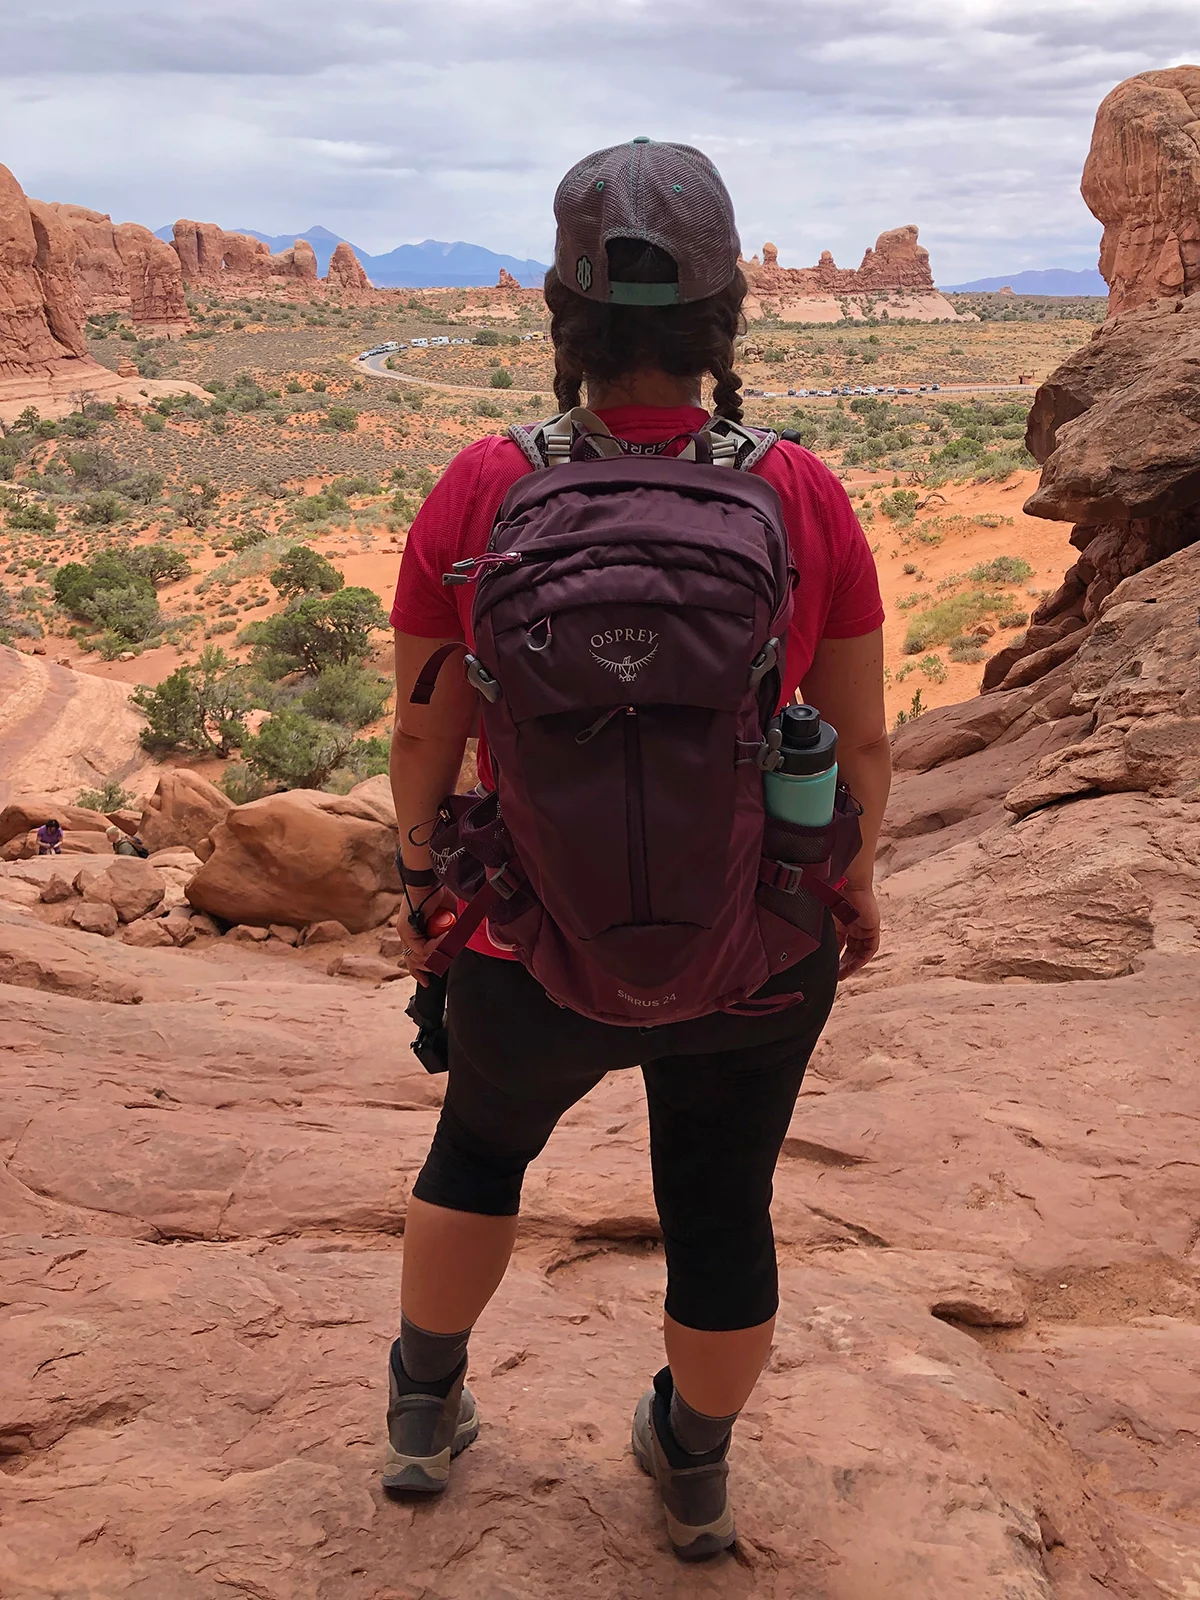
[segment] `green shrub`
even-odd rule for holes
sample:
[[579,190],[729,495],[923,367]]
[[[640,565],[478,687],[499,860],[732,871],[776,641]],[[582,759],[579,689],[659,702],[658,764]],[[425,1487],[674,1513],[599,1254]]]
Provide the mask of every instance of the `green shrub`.
[[321,521],[338,511],[348,510],[348,503],[344,496],[337,493],[330,488],[326,488],[311,496],[303,497],[296,502],[295,514],[298,519],[305,522],[314,522]]
[[319,788],[342,763],[355,741],[348,730],[333,727],[297,709],[285,709],[275,713],[265,722],[257,735],[248,736],[243,743],[243,756],[250,769],[263,780],[287,787]]
[[41,507],[35,503],[29,502],[14,507],[7,513],[7,526],[12,529],[37,532],[54,532],[57,527],[57,516],[52,507]]
[[507,389],[513,386],[513,375],[506,367],[499,367],[490,373],[489,383],[492,388],[499,389]]
[[481,417],[498,418],[503,415],[502,408],[485,398],[476,402],[474,406],[474,414]]
[[194,667],[181,666],[154,688],[140,686],[129,698],[147,717],[148,725],[139,736],[144,747],[154,753],[178,750],[226,756],[245,739],[245,718],[256,702],[243,673],[231,664],[222,649],[206,646]]
[[135,797],[123,788],[116,779],[108,778],[99,789],[83,789],[77,795],[74,803],[78,807],[103,814],[131,808],[135,805]]
[[184,554],[165,541],[159,541],[151,544],[131,547],[123,554],[122,558],[128,570],[156,585],[165,582],[177,582],[190,575],[192,570]]
[[371,651],[371,633],[386,626],[387,620],[373,591],[359,587],[344,587],[331,595],[305,595],[276,616],[249,624],[240,637],[251,646],[254,660],[268,678],[277,678],[299,669],[315,675],[330,665],[363,660]]
[[1009,556],[999,556],[988,562],[978,564],[967,572],[966,577],[974,583],[1011,584],[1022,583],[1032,576],[1034,570],[1028,562],[1021,558]]
[[920,497],[917,491],[898,489],[889,494],[882,495],[879,502],[880,511],[898,525],[905,526],[913,521]]
[[242,763],[233,763],[226,769],[219,786],[234,805],[246,804],[262,797],[268,787],[261,776]]
[[918,669],[932,682],[939,683],[945,682],[949,674],[946,665],[937,654],[930,653],[924,656],[917,664]]
[[122,646],[144,643],[161,632],[164,620],[152,587],[131,583],[122,587],[104,587],[80,603],[79,612],[83,618],[104,629]]
[[78,508],[77,517],[80,522],[90,526],[110,526],[124,519],[129,513],[129,504],[113,490],[106,490],[88,497]]
[[262,543],[268,538],[267,530],[256,526],[241,530],[231,536],[228,541],[229,548],[235,552],[240,552]]
[[119,492],[128,499],[143,505],[149,505],[156,501],[162,493],[164,482],[162,475],[148,470],[141,470],[122,480],[119,485]]
[[312,391],[318,393],[324,393],[327,389],[327,380],[321,376],[313,379],[311,386]]
[[500,334],[495,330],[488,327],[479,331],[475,337],[476,344],[480,346],[497,346],[500,342]]
[[321,425],[341,432],[357,431],[359,420],[359,412],[351,406],[333,404],[328,406]]
[[304,392],[304,385],[296,380],[294,379],[288,381],[285,387],[285,391],[289,394],[298,394]]
[[144,428],[150,432],[155,433],[164,431],[166,426],[166,420],[164,416],[154,411],[147,411],[142,418]]
[[982,590],[974,590],[949,597],[924,611],[910,623],[903,646],[904,654],[919,655],[931,646],[947,644],[971,626],[1002,607],[1006,603],[1003,595]]
[[978,639],[968,636],[959,636],[949,641],[948,650],[951,660],[960,663],[972,663],[984,660],[986,653],[984,647]]
[[1015,609],[1010,611],[1005,611],[997,616],[997,625],[1002,628],[1023,628],[1029,623],[1029,613]]
[[114,487],[129,475],[112,451],[97,446],[67,453],[66,460],[79,488],[101,490]]
[[908,711],[902,710],[898,712],[894,722],[894,730],[898,730],[907,723],[917,720],[926,710],[920,689],[914,693]]
[[352,662],[327,666],[301,697],[301,705],[310,715],[323,721],[359,729],[379,719],[387,705],[391,690],[389,682],[375,673]]
[[307,546],[296,544],[287,551],[269,577],[269,581],[281,596],[286,599],[313,593],[333,593],[344,586],[344,577],[324,556]]

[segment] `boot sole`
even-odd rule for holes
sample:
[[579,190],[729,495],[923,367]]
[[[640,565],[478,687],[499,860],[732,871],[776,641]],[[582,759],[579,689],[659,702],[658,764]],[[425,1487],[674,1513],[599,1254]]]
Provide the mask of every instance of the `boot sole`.
[[478,1438],[479,1428],[478,1410],[474,1406],[469,1417],[459,1422],[452,1444],[434,1455],[425,1457],[400,1454],[389,1444],[381,1479],[384,1490],[434,1494],[443,1493],[448,1485],[451,1461]]
[[[723,1515],[712,1523],[699,1526],[683,1524],[674,1517],[664,1502],[662,1508],[672,1549],[678,1558],[685,1561],[707,1560],[730,1549],[736,1541],[735,1521],[732,1509],[727,1500]],[[649,1412],[649,1406],[644,1399],[635,1413],[632,1434],[632,1450],[639,1468],[658,1484],[658,1474],[650,1436],[653,1425]]]

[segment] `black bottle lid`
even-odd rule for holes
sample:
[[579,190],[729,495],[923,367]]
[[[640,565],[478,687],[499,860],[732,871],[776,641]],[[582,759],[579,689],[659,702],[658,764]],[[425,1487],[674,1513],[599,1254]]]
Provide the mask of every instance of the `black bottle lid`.
[[783,759],[778,771],[789,776],[810,775],[827,771],[836,762],[837,732],[832,726],[822,721],[816,708],[802,704],[786,706],[781,715],[782,743],[780,753]]

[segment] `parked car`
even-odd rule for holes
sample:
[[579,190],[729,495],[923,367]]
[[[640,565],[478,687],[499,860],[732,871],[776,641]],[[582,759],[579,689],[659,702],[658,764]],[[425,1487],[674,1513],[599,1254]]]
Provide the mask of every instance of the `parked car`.
[[424,348],[429,346],[430,340],[425,337],[411,339],[411,344],[413,348]]

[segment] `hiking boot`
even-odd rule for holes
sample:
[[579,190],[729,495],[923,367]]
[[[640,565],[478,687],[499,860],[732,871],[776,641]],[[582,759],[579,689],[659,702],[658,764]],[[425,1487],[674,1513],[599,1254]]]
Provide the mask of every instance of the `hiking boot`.
[[672,1391],[669,1369],[657,1374],[653,1388],[640,1399],[633,1419],[632,1450],[640,1468],[656,1480],[663,1505],[669,1538],[676,1556],[684,1560],[703,1560],[731,1548],[736,1538],[733,1514],[727,1496],[727,1440],[720,1449],[695,1458],[684,1452],[671,1436],[668,1419]]
[[441,1494],[448,1484],[451,1460],[476,1439],[479,1429],[475,1400],[464,1384],[467,1360],[443,1383],[419,1385],[407,1377],[400,1360],[399,1339],[392,1346],[390,1365],[390,1400],[387,1415],[389,1441],[382,1481],[384,1489]]

